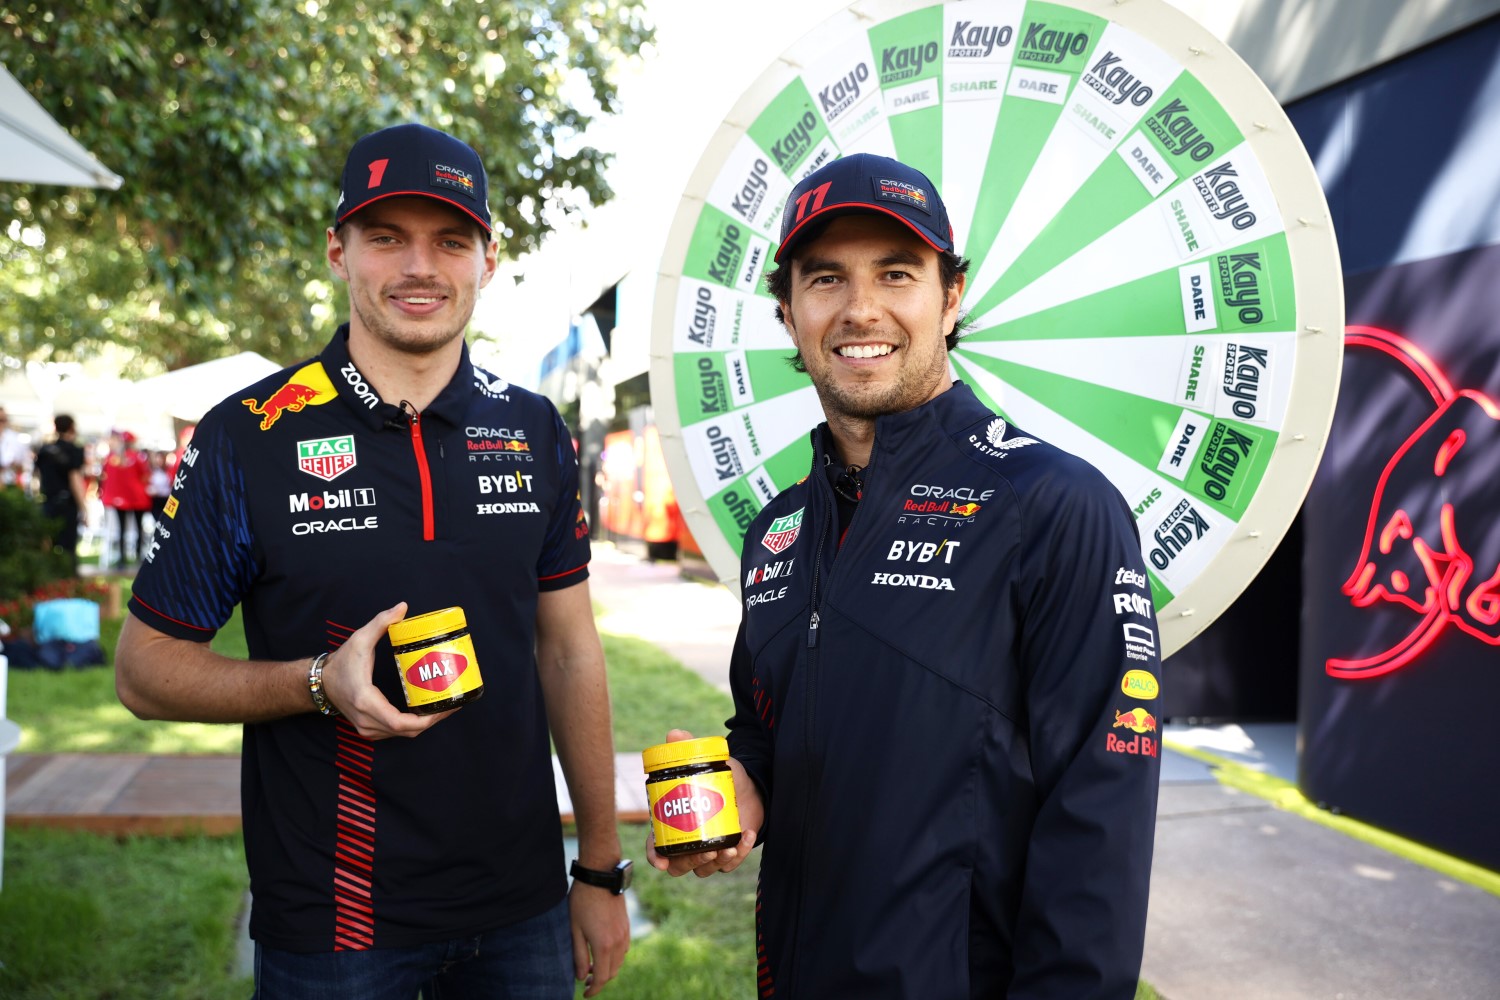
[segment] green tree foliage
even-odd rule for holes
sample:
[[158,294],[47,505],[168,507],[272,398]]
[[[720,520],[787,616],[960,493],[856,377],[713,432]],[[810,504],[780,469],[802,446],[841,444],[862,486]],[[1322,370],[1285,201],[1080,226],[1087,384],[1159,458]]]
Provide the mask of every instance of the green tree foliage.
[[557,217],[610,196],[601,173],[607,157],[578,139],[591,117],[615,110],[610,68],[650,39],[636,0],[38,0],[0,4],[0,61],[69,132],[125,182],[117,192],[0,183],[0,349],[11,357],[73,360],[112,340],[171,369],[247,348],[286,363],[308,353],[337,323],[337,303],[324,255],[343,157],[355,138],[377,128],[415,119],[450,131],[474,145],[486,163],[503,257],[531,250]]

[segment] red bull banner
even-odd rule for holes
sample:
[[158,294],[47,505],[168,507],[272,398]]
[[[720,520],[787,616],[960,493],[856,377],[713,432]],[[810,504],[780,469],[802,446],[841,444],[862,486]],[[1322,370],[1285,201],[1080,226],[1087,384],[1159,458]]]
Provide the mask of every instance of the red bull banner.
[[[1338,227],[1347,312],[1340,393],[1327,449],[1301,514],[1300,614],[1282,625],[1298,630],[1299,784],[1309,800],[1450,854],[1500,871],[1500,801],[1493,776],[1500,773],[1495,707],[1500,704],[1500,213],[1500,173],[1493,165],[1500,142],[1500,108],[1481,86],[1454,88],[1453,80],[1493,80],[1500,62],[1500,19],[1492,18],[1286,109],[1318,166]],[[1418,142],[1370,124],[1421,121]]]

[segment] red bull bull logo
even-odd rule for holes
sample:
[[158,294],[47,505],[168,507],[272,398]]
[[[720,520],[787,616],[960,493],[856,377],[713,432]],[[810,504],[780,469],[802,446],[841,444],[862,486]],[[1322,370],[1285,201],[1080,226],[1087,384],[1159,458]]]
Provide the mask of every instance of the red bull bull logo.
[[1155,717],[1142,708],[1138,707],[1124,713],[1115,710],[1115,719],[1112,728],[1119,728],[1123,727],[1137,733],[1155,732],[1157,728]]
[[1375,655],[1354,659],[1330,658],[1324,666],[1329,676],[1359,680],[1389,673],[1412,661],[1451,625],[1489,645],[1500,645],[1500,535],[1486,523],[1500,508],[1500,483],[1476,470],[1486,447],[1500,437],[1500,404],[1475,390],[1457,390],[1425,354],[1399,335],[1378,328],[1351,326],[1346,330],[1347,345],[1376,348],[1401,362],[1434,400],[1435,412],[1410,434],[1383,468],[1371,503],[1360,555],[1342,590],[1358,608],[1384,602],[1405,608],[1419,618],[1410,633]]
[[262,431],[269,430],[280,418],[284,412],[299,412],[309,405],[321,405],[336,397],[336,392],[320,362],[313,362],[296,371],[290,379],[262,402],[252,398],[242,400],[243,404],[253,413],[261,417],[259,427]]
[[967,517],[971,516],[980,510],[980,505],[972,502],[961,505],[952,508],[952,513],[960,516]]

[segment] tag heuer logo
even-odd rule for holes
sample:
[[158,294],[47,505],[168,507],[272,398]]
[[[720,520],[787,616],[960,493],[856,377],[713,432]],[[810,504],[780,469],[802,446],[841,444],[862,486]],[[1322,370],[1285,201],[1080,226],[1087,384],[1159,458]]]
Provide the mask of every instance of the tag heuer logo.
[[805,508],[800,508],[791,514],[775,519],[760,543],[773,553],[779,554],[795,542],[799,534]]
[[338,437],[301,441],[297,442],[298,454],[298,465],[301,470],[325,481],[331,481],[356,465],[355,441],[352,434]]

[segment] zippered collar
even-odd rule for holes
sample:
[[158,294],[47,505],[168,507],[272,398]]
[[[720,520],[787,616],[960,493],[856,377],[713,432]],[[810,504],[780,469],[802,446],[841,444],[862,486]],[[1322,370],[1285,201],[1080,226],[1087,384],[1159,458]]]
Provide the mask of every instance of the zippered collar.
[[[367,427],[378,430],[389,427],[405,428],[409,423],[409,417],[399,406],[400,401],[387,401],[381,398],[350,357],[348,348],[349,324],[341,325],[319,357],[330,380],[340,398]],[[466,414],[469,395],[475,392],[475,377],[466,342],[462,342],[460,359],[455,373],[439,394],[421,413],[424,420],[435,416],[453,426],[460,426]]]
[[[877,470],[882,456],[902,452],[915,433],[923,433],[918,447],[930,449],[932,441],[924,432],[935,421],[944,436],[951,437],[979,422],[994,418],[993,412],[975,396],[972,389],[961,380],[956,380],[949,390],[910,410],[877,416],[868,469]],[[824,479],[824,467],[832,454],[832,437],[827,421],[817,426],[810,436],[814,455],[812,469],[813,478]],[[823,485],[829,497],[833,493],[825,481]]]

